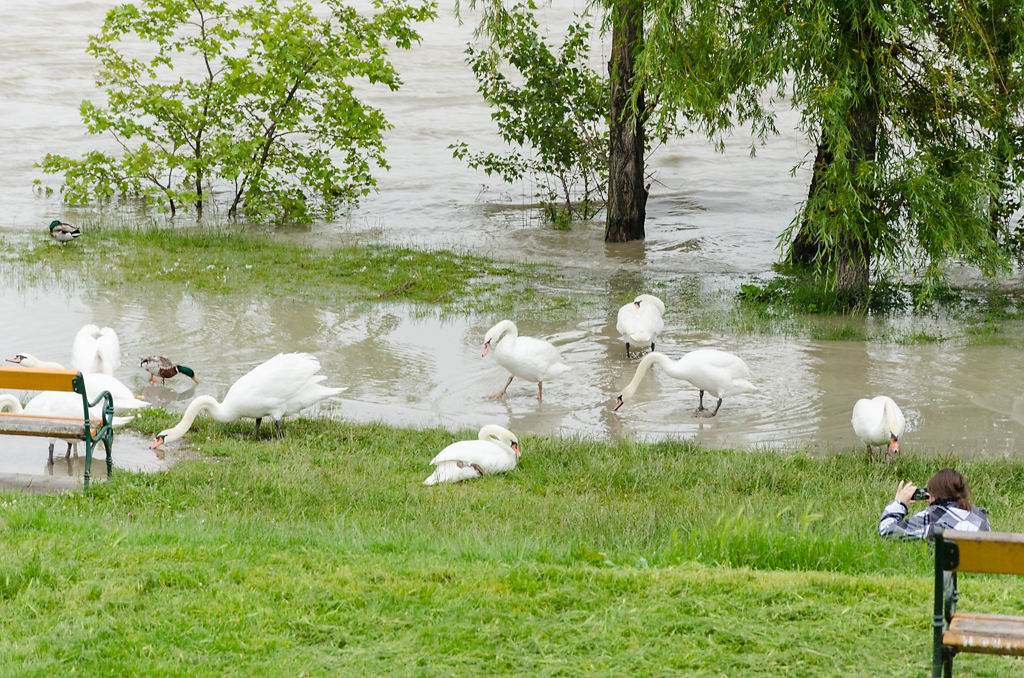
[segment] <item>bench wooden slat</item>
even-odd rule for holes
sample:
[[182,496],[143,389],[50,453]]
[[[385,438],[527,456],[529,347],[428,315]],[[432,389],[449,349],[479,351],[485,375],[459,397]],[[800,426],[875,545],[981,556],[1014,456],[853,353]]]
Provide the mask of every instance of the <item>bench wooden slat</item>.
[[942,640],[943,644],[964,652],[985,653],[1024,656],[1024,617],[989,614],[958,613],[953,616],[948,628],[943,634]]
[[63,391],[74,391],[72,382],[78,371],[54,369],[0,366],[0,388],[32,390]]
[[955,570],[963,572],[977,572],[1024,575],[1024,534],[1000,532],[967,532],[946,530],[943,534],[944,540],[956,542],[959,550],[959,563]]
[[[85,435],[84,419],[71,417],[54,417],[26,414],[0,413],[0,434],[23,435],[45,437],[72,437],[84,439]],[[92,435],[96,435],[96,428],[92,426]]]

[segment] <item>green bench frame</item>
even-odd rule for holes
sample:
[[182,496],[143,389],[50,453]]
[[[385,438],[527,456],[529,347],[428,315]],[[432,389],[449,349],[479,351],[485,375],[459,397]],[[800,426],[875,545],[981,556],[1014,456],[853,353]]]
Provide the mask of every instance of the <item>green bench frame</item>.
[[1024,534],[997,532],[969,532],[948,530],[934,526],[932,534],[935,548],[935,592],[933,625],[933,678],[951,678],[953,659],[958,652],[966,652],[1024,656],[1024,616],[1016,616],[957,612],[957,572],[971,572],[1024,575]]
[[[84,478],[84,490],[89,490],[92,457],[97,443],[102,441],[105,447],[108,478],[112,472],[112,460],[111,453],[113,437],[112,425],[114,413],[112,395],[104,390],[94,401],[89,402],[82,373],[71,370],[0,366],[0,388],[47,391],[75,392],[81,396],[83,408],[83,418],[32,415],[0,412],[0,434],[60,438],[72,438],[84,441],[86,448]],[[89,409],[103,402],[100,421],[91,421]]]

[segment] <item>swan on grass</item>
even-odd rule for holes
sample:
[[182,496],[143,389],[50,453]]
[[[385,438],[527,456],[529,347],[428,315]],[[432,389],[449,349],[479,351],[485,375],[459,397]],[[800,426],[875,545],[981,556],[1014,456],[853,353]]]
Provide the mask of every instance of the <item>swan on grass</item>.
[[[10,394],[0,394],[0,411],[6,410],[16,414],[81,418],[83,414],[82,398],[78,393],[45,391],[33,397],[23,407],[17,398]],[[48,464],[52,466],[54,446],[58,439],[67,443],[67,450],[65,458],[70,458],[73,446],[76,458],[78,454],[78,438],[49,438]],[[97,404],[89,409],[90,420],[102,421],[101,404]],[[113,426],[123,426],[133,419],[129,416],[115,416],[112,421]]]
[[519,336],[517,327],[511,320],[503,320],[488,330],[485,336],[482,356],[486,356],[492,347],[496,361],[511,374],[503,389],[490,398],[503,398],[514,377],[518,377],[538,384],[538,400],[542,400],[542,383],[546,378],[559,376],[568,370],[569,366],[563,362],[558,349],[548,341],[526,336]]
[[76,334],[72,347],[72,356],[71,363],[73,368],[84,373],[102,373],[113,376],[115,370],[120,367],[121,359],[120,343],[116,332],[110,327],[101,328],[93,324],[85,324]]
[[198,383],[193,370],[189,366],[175,364],[169,359],[163,356],[153,355],[141,359],[140,364],[151,376],[151,384],[155,383],[155,377],[160,377],[165,384],[167,378],[171,378],[179,374],[183,374],[193,380],[193,382]]
[[854,405],[851,423],[856,434],[867,447],[869,456],[874,457],[873,446],[886,446],[885,459],[890,462],[899,451],[898,440],[905,430],[905,418],[899,406],[889,397],[883,395],[868,399],[859,399]]
[[492,474],[510,471],[516,468],[520,456],[519,443],[514,433],[500,426],[491,424],[480,428],[478,440],[465,440],[456,442],[446,447],[429,462],[436,467],[432,474],[424,480],[424,485],[433,485],[441,483],[452,483]]
[[[706,417],[714,417],[721,406],[724,397],[758,390],[749,380],[751,371],[742,359],[731,353],[715,349],[696,349],[675,360],[660,352],[651,352],[642,359],[632,380],[621,392],[613,410],[617,410],[634,395],[642,379],[654,364],[659,364],[668,375],[687,381],[699,389],[699,403],[695,415]],[[713,411],[709,411],[702,405],[705,391],[717,398],[717,403]]]
[[[83,373],[87,393],[90,401],[94,400],[104,391],[109,391],[113,398],[115,410],[137,409],[151,406],[149,402],[140,399],[133,393],[129,387],[115,377],[102,373]],[[32,368],[65,369],[60,363],[43,361],[28,353],[20,353],[12,358],[7,358],[8,362]]]
[[318,374],[320,367],[318,359],[307,353],[281,353],[254,368],[236,381],[220,403],[211,395],[201,395],[191,401],[178,424],[157,434],[151,446],[154,450],[164,443],[179,439],[187,432],[200,412],[205,411],[218,422],[230,422],[242,418],[255,418],[253,437],[257,437],[263,417],[274,419],[279,437],[282,433],[282,417],[296,413],[326,398],[342,392],[344,388],[327,387],[321,384],[327,376]]
[[641,294],[631,302],[624,305],[618,310],[616,328],[625,342],[627,359],[633,357],[630,348],[631,344],[644,346],[650,344],[651,351],[655,351],[655,342],[664,325],[662,317],[665,310],[664,304],[658,297],[648,294]]

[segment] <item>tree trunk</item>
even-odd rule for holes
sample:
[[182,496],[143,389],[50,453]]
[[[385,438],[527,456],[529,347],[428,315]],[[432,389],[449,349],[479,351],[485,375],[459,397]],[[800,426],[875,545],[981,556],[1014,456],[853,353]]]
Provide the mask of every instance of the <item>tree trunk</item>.
[[[847,113],[845,122],[851,138],[850,153],[848,158],[850,177],[855,182],[862,201],[868,204],[868,211],[874,210],[875,188],[870,179],[863,183],[858,182],[860,163],[874,161],[876,157],[880,114],[876,96],[875,69],[873,53],[875,38],[865,13],[861,12],[856,21],[849,15],[841,15],[838,42],[845,50],[854,47],[863,57],[865,78],[859,84],[863,96],[857,98]],[[849,291],[868,286],[870,278],[871,242],[863,234],[874,229],[862,229],[859,234],[847,231],[836,233],[830,246],[816,238],[809,227],[810,214],[805,213],[800,228],[789,250],[789,262],[798,265],[821,263],[835,274],[836,290]],[[808,195],[808,206],[821,193],[826,195],[833,190],[824,179],[825,173],[836,160],[827,140],[835,135],[832,130],[824,128],[819,139]],[[828,215],[816,215],[827,219]]]
[[610,87],[609,154],[609,182],[606,209],[605,242],[623,242],[645,238],[644,222],[648,192],[644,185],[644,153],[645,147],[644,120],[646,116],[643,92],[638,95],[636,113],[630,108],[630,92],[634,74],[635,58],[643,43],[643,18],[642,7],[631,0],[619,0],[612,10],[613,32],[611,58],[609,62]]

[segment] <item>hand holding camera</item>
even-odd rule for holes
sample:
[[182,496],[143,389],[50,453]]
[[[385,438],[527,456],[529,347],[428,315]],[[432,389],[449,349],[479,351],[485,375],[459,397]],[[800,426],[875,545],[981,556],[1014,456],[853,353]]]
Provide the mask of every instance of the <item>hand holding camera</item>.
[[914,492],[911,498],[912,501],[926,501],[928,498],[928,494],[926,489],[922,487],[917,487]]

